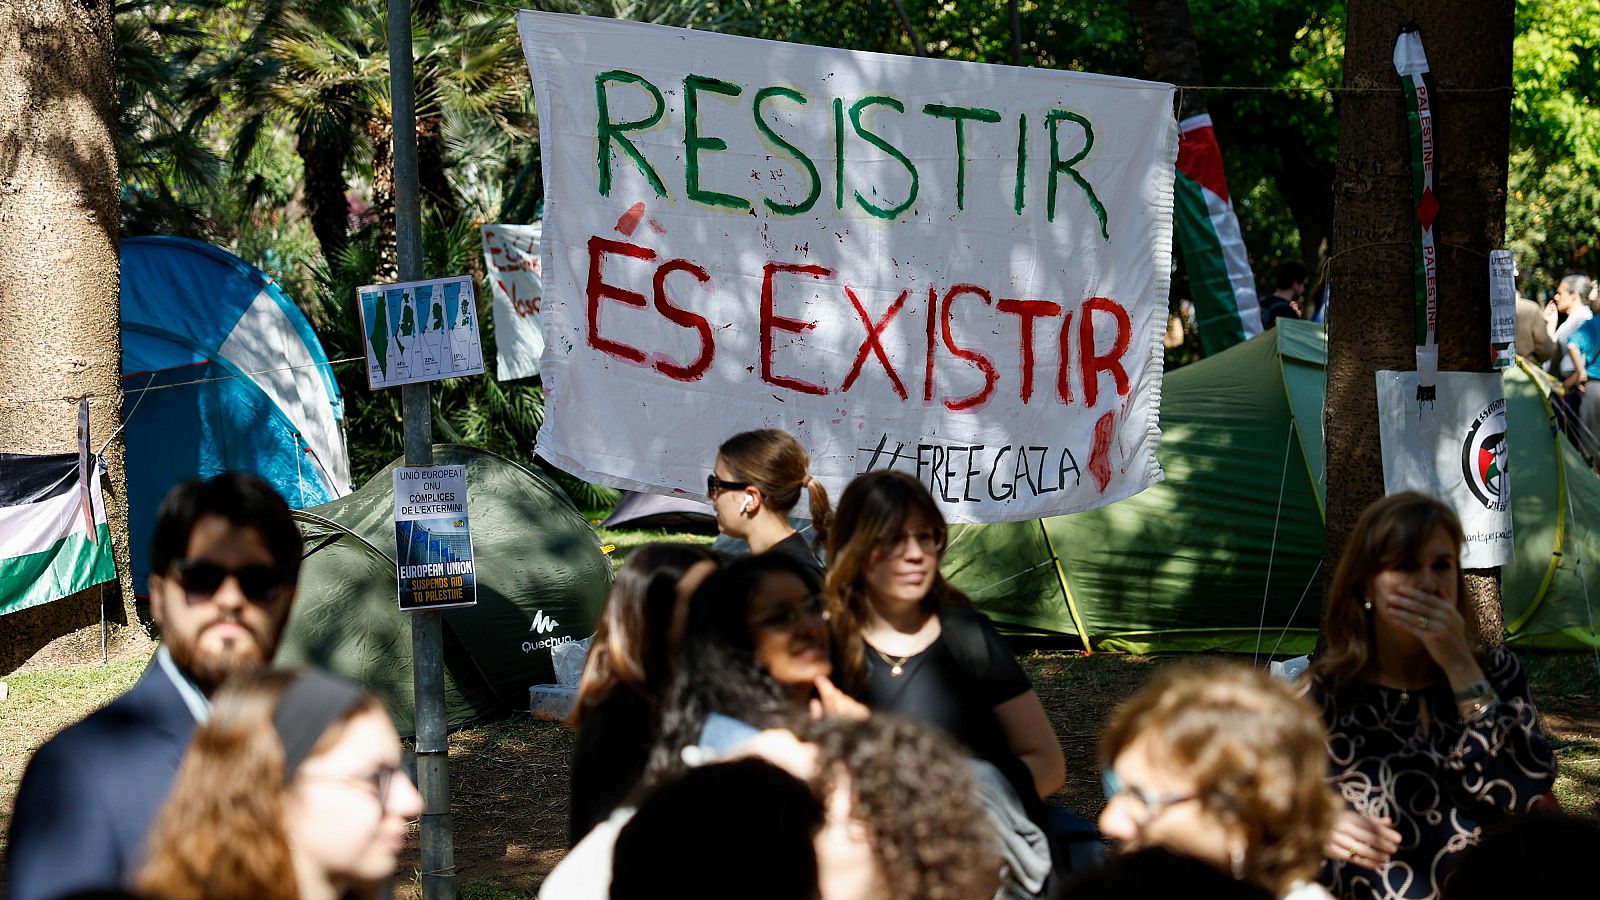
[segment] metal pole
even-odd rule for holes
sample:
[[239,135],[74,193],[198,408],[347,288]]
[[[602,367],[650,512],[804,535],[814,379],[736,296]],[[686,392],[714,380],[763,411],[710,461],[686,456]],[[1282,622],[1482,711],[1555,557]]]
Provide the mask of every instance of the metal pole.
[[[441,613],[437,611],[411,612],[413,647],[416,749],[419,789],[424,801],[421,825],[422,894],[425,900],[453,900],[456,896],[443,681]],[[388,0],[388,20],[393,142],[395,225],[398,275],[401,281],[417,281],[423,277],[410,0]],[[405,463],[412,466],[432,465],[430,390],[428,383],[401,386]]]

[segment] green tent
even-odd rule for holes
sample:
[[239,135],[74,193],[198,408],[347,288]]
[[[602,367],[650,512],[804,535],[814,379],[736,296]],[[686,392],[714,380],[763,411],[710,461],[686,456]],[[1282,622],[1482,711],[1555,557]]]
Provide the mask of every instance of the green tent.
[[[1161,401],[1163,482],[1127,500],[1093,511],[1037,521],[953,528],[944,573],[998,623],[1015,631],[1075,635],[1094,648],[1134,652],[1197,651],[1304,653],[1313,647],[1320,617],[1325,474],[1322,431],[1327,339],[1321,325],[1288,320],[1258,337],[1165,376]],[[1600,522],[1600,480],[1553,425],[1548,378],[1521,365],[1506,371],[1516,561],[1502,570],[1505,622],[1513,645],[1564,648],[1598,645],[1592,608],[1600,608],[1600,578],[1592,578],[1596,599],[1591,605],[1582,566],[1600,558],[1592,523]]]
[[[459,445],[435,445],[436,465],[466,465],[471,529],[477,581],[477,606],[443,611],[446,708],[451,728],[527,708],[529,686],[554,682],[550,647],[591,635],[613,573],[595,533],[559,486],[540,474],[493,453]],[[391,465],[351,496],[295,514],[304,538],[305,556],[295,608],[276,658],[279,664],[315,663],[364,683],[386,701],[402,735],[413,731],[412,647],[409,614],[398,611]]]

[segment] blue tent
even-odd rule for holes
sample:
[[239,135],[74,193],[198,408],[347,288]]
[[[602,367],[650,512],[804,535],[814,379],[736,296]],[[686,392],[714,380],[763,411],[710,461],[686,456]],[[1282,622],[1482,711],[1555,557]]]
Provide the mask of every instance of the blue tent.
[[279,286],[258,269],[230,253],[196,240],[158,236],[127,238],[121,244],[121,329],[131,555],[136,593],[146,593],[149,538],[162,497],[176,482],[232,470],[253,472],[275,486],[293,508],[324,504],[350,493],[349,462],[342,431],[343,403],[328,360],[309,322]]

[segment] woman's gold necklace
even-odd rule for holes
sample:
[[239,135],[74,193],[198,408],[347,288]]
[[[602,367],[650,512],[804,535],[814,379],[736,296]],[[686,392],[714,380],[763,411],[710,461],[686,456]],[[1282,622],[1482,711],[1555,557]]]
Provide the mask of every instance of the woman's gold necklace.
[[890,673],[892,677],[900,677],[903,673],[905,664],[914,654],[910,654],[896,658],[890,656],[869,643],[868,645],[890,668]]

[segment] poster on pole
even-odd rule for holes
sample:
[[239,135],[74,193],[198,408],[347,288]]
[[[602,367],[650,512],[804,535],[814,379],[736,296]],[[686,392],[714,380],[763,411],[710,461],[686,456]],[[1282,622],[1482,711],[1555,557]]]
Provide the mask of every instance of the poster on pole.
[[1510,564],[1513,559],[1512,523],[1506,406],[1501,373],[1440,372],[1437,376],[1437,399],[1431,404],[1416,403],[1417,372],[1381,371],[1376,373],[1380,436],[1386,494],[1412,490],[1436,497],[1451,507],[1461,520],[1466,536],[1461,563],[1464,568],[1486,568]]
[[484,224],[481,229],[486,274],[492,295],[497,357],[497,378],[503,382],[536,376],[539,372],[539,360],[544,347],[540,310],[543,292],[541,276],[540,239],[542,224],[536,223],[528,225],[506,224]]
[[814,475],[834,497],[859,473],[891,468],[919,477],[953,521],[1016,521],[1094,508],[1132,495],[1160,480],[1158,414],[1171,259],[1174,164],[1178,145],[1171,85],[1094,75],[838,50],[609,20],[522,11],[518,23],[535,86],[546,191],[543,250],[546,415],[536,452],[573,475],[612,486],[664,493],[702,491],[718,444],[737,431],[775,426],[791,432],[810,451]]
[[361,287],[357,290],[365,343],[369,385],[374,390],[421,382],[481,374],[484,370],[472,277],[457,276],[448,278]]
[[398,467],[392,470],[399,608],[406,612],[476,605],[476,582],[468,512],[465,465],[420,467]]

